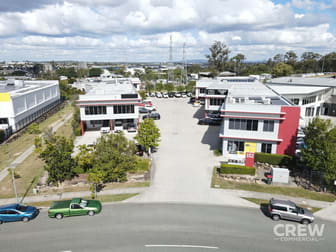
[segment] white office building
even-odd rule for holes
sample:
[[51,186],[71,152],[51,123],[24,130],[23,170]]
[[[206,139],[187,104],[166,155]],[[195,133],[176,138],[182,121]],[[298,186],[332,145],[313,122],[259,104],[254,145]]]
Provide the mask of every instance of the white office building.
[[80,109],[81,125],[83,135],[86,130],[98,130],[102,127],[109,127],[112,132],[117,124],[122,124],[125,129],[130,122],[138,126],[139,120],[139,115],[138,108],[141,99],[135,87],[130,83],[122,83],[110,82],[87,83],[86,88],[87,93],[84,95],[80,95],[79,98],[76,102]]
[[59,81],[34,81],[12,80],[0,81],[0,124],[2,129],[11,128],[12,132],[18,131],[60,103]]

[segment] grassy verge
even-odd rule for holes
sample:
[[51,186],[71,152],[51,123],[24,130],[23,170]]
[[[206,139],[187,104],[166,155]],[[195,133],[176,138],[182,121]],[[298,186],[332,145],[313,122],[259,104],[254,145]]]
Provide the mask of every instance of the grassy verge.
[[[19,138],[9,143],[8,145],[10,153],[10,159],[8,152],[7,145],[4,145],[0,146],[0,171],[6,167],[14,160],[34,143],[34,138],[38,135],[32,134],[30,134],[26,132],[22,134]],[[51,124],[59,120],[63,119],[69,114],[73,111],[73,107],[69,104],[67,104],[64,108],[48,118],[39,124],[39,129],[42,131],[49,127],[50,125]]]
[[336,196],[332,194],[326,193],[320,193],[303,189],[304,188],[295,188],[283,186],[283,187],[279,186],[267,185],[253,184],[241,183],[230,181],[225,180],[217,177],[215,169],[214,170],[212,180],[212,187],[225,189],[242,190],[260,192],[265,193],[269,193],[283,195],[294,197],[299,197],[309,199],[322,201],[333,202],[336,200]]
[[[135,193],[136,194],[126,194],[108,195],[101,195],[96,198],[102,202],[116,202],[123,201],[127,199],[135,196],[139,194]],[[27,203],[29,205],[37,207],[48,207],[51,205],[53,201],[43,201],[39,202]],[[64,200],[68,200],[66,199],[61,199]],[[87,198],[89,197],[84,197]]]
[[[244,199],[254,203],[258,205],[264,204],[268,204],[269,202],[269,200],[268,200],[253,198],[241,197]],[[301,204],[297,205],[304,208],[312,209],[310,210],[314,213],[320,210],[321,210],[321,208],[306,206],[308,205],[299,205]]]

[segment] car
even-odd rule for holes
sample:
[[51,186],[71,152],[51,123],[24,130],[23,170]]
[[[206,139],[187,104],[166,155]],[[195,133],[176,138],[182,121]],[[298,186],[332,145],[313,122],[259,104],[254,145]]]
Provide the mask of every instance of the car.
[[137,143],[136,146],[136,155],[140,156],[144,156],[143,155],[145,151],[145,147]]
[[154,106],[147,106],[146,104],[145,108],[151,112],[154,111],[156,111],[156,107]]
[[187,97],[186,93],[182,93],[181,96],[183,98],[187,98]]
[[31,206],[15,203],[17,204],[11,204],[3,206],[0,206],[0,224],[2,224],[5,222],[11,222],[20,221],[27,222],[37,217],[39,213],[39,209],[33,206]]
[[169,98],[168,94],[167,93],[163,93],[163,98]]
[[115,121],[114,126],[114,132],[116,133],[124,131],[123,130],[123,125],[122,121]]
[[188,92],[187,95],[188,97],[192,97],[192,93],[190,92]]
[[207,118],[203,118],[199,119],[198,124],[201,125],[220,125],[222,120],[221,118],[213,118],[205,117]]
[[162,94],[159,92],[157,92],[156,95],[157,98],[162,98]]
[[139,113],[150,113],[151,111],[149,108],[145,107],[139,107]]
[[173,98],[174,96],[174,92],[169,92],[168,95],[169,98]]
[[101,127],[100,131],[102,134],[106,134],[110,133],[110,127]]
[[150,93],[150,97],[155,97],[156,96],[155,93],[151,92],[153,93]]
[[137,131],[137,127],[135,123],[128,123],[127,126],[127,131],[130,132],[136,132]]
[[201,106],[199,102],[195,102],[194,104],[193,102],[193,107],[200,107]]
[[207,113],[207,117],[212,118],[220,118],[221,116],[220,111],[210,111]]
[[175,97],[178,98],[182,97],[181,96],[181,93],[175,93]]
[[48,216],[51,218],[61,219],[64,217],[74,216],[85,215],[93,216],[101,212],[102,208],[100,201],[96,200],[90,200],[79,198],[74,198],[71,200],[57,201],[53,202],[48,211]]
[[204,99],[200,99],[199,101],[200,105],[205,105],[205,100]]
[[152,106],[152,101],[148,99],[147,99],[143,101],[143,104],[146,106]]
[[150,118],[154,119],[155,120],[159,120],[160,118],[160,114],[156,112],[152,113],[151,113],[143,116],[143,119]]
[[195,101],[195,97],[190,97],[189,102],[190,103],[194,103]]
[[313,214],[310,210],[298,206],[293,202],[289,200],[281,200],[272,198],[269,202],[268,208],[270,217],[275,221],[277,221],[281,219],[283,219],[300,222],[307,225],[308,224],[313,222],[314,218]]

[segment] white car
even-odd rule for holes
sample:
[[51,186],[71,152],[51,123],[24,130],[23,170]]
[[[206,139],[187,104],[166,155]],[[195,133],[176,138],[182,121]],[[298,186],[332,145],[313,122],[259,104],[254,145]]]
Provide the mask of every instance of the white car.
[[163,98],[169,98],[168,94],[166,93],[164,93],[163,96]]
[[195,102],[194,104],[193,102],[193,107],[200,107],[201,106],[199,102]]
[[158,92],[157,94],[156,92],[156,97],[158,98],[162,98],[162,94]]
[[188,96],[184,93],[183,92],[181,96],[183,97],[181,98],[186,98]]
[[116,121],[114,127],[114,132],[119,133],[117,132],[122,132],[123,130],[123,125],[121,121]]
[[101,127],[100,131],[102,134],[106,134],[110,133],[110,127]]
[[147,105],[149,106],[145,105],[145,109],[146,109],[151,112],[156,110],[156,107],[155,106],[151,106]]

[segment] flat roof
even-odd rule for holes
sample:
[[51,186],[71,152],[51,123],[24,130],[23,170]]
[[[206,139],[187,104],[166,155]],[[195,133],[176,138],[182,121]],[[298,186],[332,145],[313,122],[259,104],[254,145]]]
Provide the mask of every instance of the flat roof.
[[279,78],[275,78],[268,81],[267,82],[267,83],[272,84],[292,85],[312,86],[329,87],[336,87],[336,79],[333,78],[321,77],[308,78],[304,77],[281,77]]
[[42,80],[36,81],[11,80],[8,80],[4,81],[0,81],[0,93],[10,93],[11,97],[23,95],[37,89],[41,89],[50,86],[58,85],[58,80],[45,80],[47,81]]
[[292,85],[294,86],[287,85],[269,84],[268,86],[272,89],[278,93],[282,95],[292,95],[296,94],[300,95],[300,94],[304,95],[311,94],[317,92],[326,90],[330,88],[331,87],[325,87],[307,86],[302,86]]

